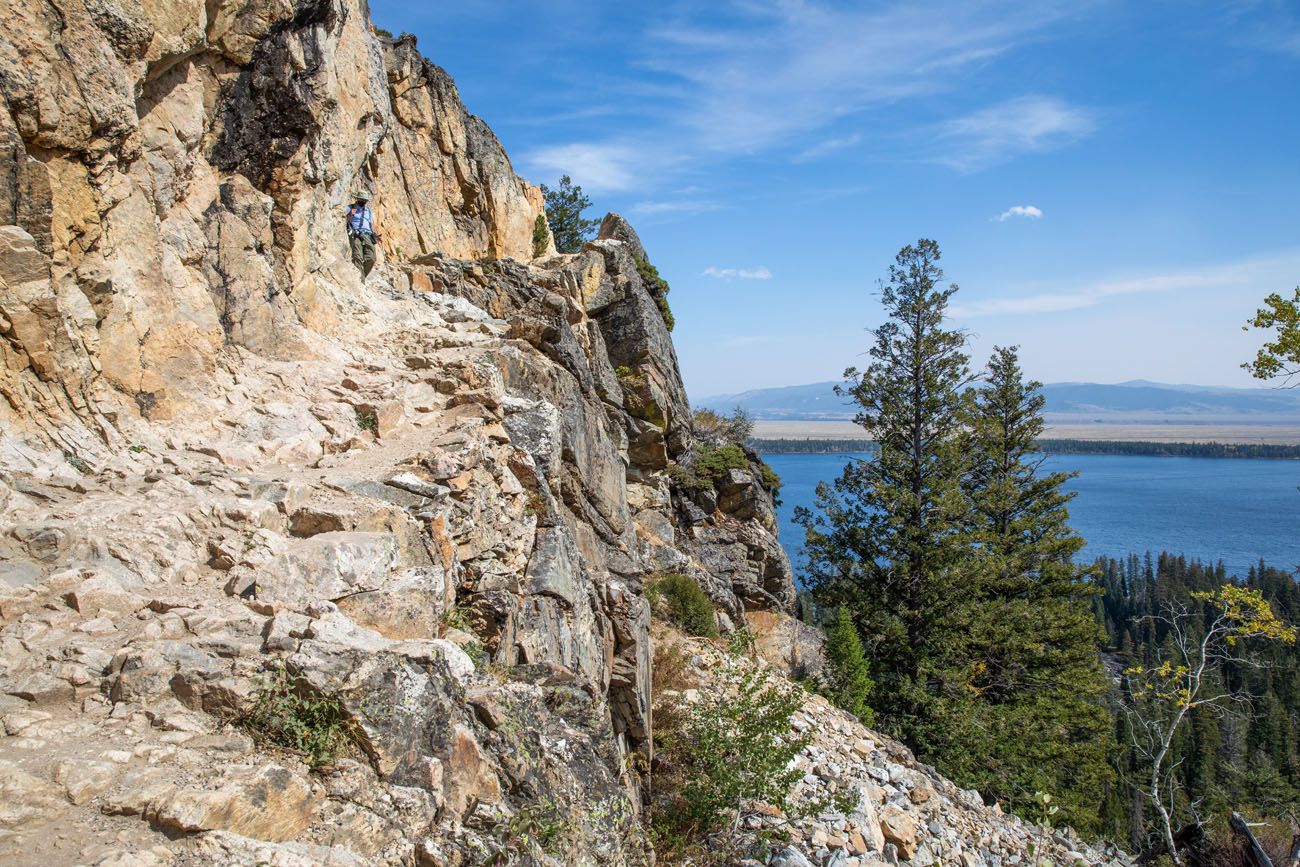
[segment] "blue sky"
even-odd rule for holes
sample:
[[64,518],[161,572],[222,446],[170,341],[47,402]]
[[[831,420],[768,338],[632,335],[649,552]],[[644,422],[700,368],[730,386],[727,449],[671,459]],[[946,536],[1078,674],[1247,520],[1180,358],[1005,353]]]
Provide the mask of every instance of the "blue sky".
[[689,392],[695,396],[832,379],[861,359],[881,315],[876,284],[901,246],[924,236],[940,242],[948,279],[959,284],[952,322],[970,331],[977,361],[996,344],[1019,344],[1028,374],[1045,381],[1135,379],[1222,385],[1253,384],[1240,367],[1261,340],[1239,328],[1265,294],[1300,285],[1300,1],[1198,3],[1193,0],[986,2],[971,0],[863,3],[780,2],[654,3],[503,2],[426,5],[375,0],[371,14],[377,25],[417,34],[422,52],[454,75],[466,105],[496,130],[521,175],[543,184],[566,172],[594,199],[593,217],[614,209],[630,217],[672,291],[676,344]]

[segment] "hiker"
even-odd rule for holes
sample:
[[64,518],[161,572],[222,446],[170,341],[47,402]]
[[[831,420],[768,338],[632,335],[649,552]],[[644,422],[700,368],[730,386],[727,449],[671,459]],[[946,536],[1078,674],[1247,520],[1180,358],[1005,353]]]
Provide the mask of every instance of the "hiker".
[[381,237],[374,232],[374,213],[369,205],[370,195],[362,189],[355,194],[355,200],[349,207],[346,218],[348,236],[350,240],[351,257],[353,262],[360,271],[363,282],[375,264],[375,244]]

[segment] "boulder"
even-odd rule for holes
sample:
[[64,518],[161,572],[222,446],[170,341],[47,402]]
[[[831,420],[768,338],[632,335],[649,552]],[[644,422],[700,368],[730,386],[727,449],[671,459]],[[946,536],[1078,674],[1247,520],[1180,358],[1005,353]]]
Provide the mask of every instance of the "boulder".
[[880,831],[885,841],[897,847],[899,856],[905,860],[910,860],[917,851],[918,839],[918,825],[916,817],[892,804],[885,806],[880,815]]
[[314,820],[321,798],[308,781],[279,765],[270,764],[257,768],[229,769],[212,790],[178,787],[159,795],[147,805],[146,815],[153,823],[169,831],[187,833],[221,830],[261,840],[276,842],[293,839]]

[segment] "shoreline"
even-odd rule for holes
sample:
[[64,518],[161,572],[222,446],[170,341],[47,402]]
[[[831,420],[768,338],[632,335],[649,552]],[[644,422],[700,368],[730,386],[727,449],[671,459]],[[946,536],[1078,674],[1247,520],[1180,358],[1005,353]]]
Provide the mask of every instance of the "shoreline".
[[[1227,443],[1211,441],[1197,442],[1172,442],[1129,440],[1099,440],[1043,438],[1036,443],[1042,454],[1073,454],[1202,458],[1219,459],[1300,460],[1300,443]],[[853,454],[874,451],[874,442],[867,439],[829,438],[769,438],[753,437],[749,444],[760,454]]]
[[[1176,444],[1207,444],[1270,446],[1300,446],[1300,422],[1264,422],[1246,423],[1222,420],[1197,422],[1151,421],[1116,421],[1082,422],[1049,418],[1042,439],[1059,441],[1128,442]],[[754,420],[754,440],[859,441],[868,440],[861,427],[848,420]]]

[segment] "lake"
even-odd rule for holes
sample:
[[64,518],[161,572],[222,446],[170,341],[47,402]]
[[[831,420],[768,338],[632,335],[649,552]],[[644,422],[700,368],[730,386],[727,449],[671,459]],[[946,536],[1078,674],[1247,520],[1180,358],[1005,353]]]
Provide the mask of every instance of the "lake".
[[[1090,562],[1098,556],[1123,556],[1165,550],[1209,562],[1223,560],[1230,574],[1242,575],[1261,558],[1271,565],[1293,569],[1300,560],[1300,461],[1097,455],[1052,455],[1045,458],[1044,471],[1077,470],[1081,475],[1067,484],[1076,495],[1069,507],[1071,524],[1088,543],[1078,558]],[[772,454],[764,457],[783,480],[779,513],[781,540],[800,574],[802,530],[790,522],[794,507],[802,505],[813,507],[817,482],[838,477],[846,461],[866,455]]]

